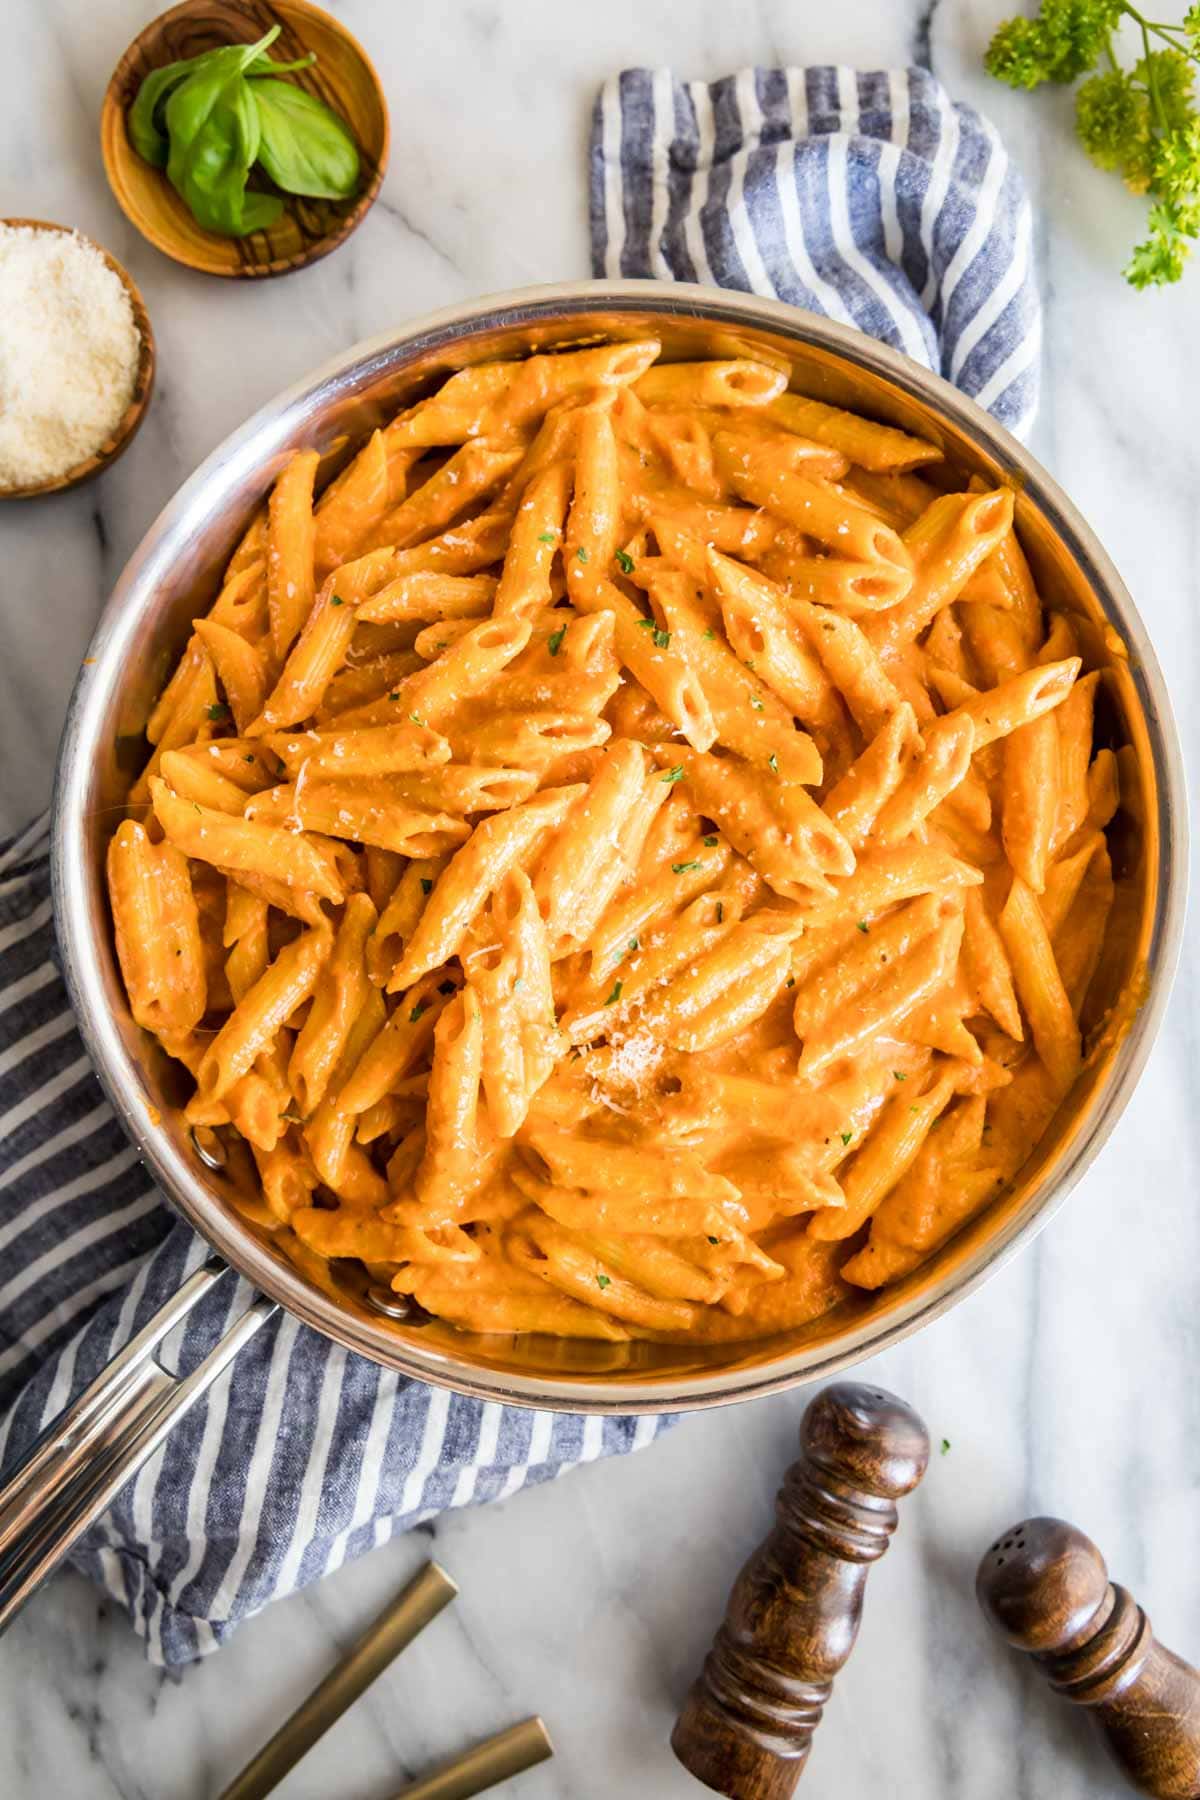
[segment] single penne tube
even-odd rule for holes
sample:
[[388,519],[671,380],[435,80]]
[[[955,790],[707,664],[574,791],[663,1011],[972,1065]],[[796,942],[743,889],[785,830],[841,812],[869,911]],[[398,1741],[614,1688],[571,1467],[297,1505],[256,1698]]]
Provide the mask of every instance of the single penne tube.
[[1028,1022],[1036,1051],[1057,1089],[1064,1093],[1072,1085],[1081,1065],[1080,1033],[1036,896],[1019,875],[1014,875],[1010,892],[997,924],[1012,970],[1016,990]]
[[227,981],[235,1006],[265,972],[270,959],[269,926],[269,905],[264,897],[252,894],[229,879],[226,884],[226,912],[222,943],[229,952],[224,965]]
[[864,627],[878,652],[885,657],[896,653],[924,632],[939,611],[959,597],[968,579],[990,556],[1012,526],[1014,496],[1007,488],[981,494],[951,494],[937,497],[923,516],[904,534],[904,543],[913,567],[913,584],[906,598],[897,605],[874,615]]
[[268,685],[268,669],[261,650],[229,627],[210,620],[198,619],[193,622],[193,628],[208,651],[231,710],[236,729],[242,733],[261,711]]
[[383,987],[392,975],[405,945],[413,932],[439,875],[450,860],[450,851],[433,857],[404,860],[403,871],[385,907],[381,909],[379,921],[367,947],[368,970],[373,981]]
[[1060,763],[1060,742],[1057,719],[1062,707],[1054,714],[1044,714],[1017,728],[1003,740],[1003,769],[1001,786],[1002,840],[1008,861],[1036,895],[1043,893],[1061,804]]
[[1076,1019],[1080,1017],[1104,946],[1106,931],[1116,895],[1111,860],[1106,847],[1102,843],[1089,862],[1077,897],[1059,932],[1055,952],[1061,979]]
[[735,492],[743,499],[769,510],[836,553],[866,563],[895,565],[903,569],[911,568],[911,556],[899,535],[875,516],[819,482],[792,471],[770,453],[730,441],[727,434],[718,434],[713,443],[719,466]]
[[[361,662],[348,663],[332,678],[313,716],[315,724],[322,729],[342,726],[345,721],[369,715],[373,723],[375,709],[398,695],[404,681],[423,666],[424,660],[413,650],[399,650],[370,656]],[[350,655],[354,655],[354,643],[352,639]]]
[[983,889],[973,888],[966,891],[964,898],[964,936],[963,951],[967,977],[979,1002],[1008,1036],[1019,1042],[1023,1040],[1024,1033],[1010,965],[1003,941],[988,909]]
[[351,1029],[366,1006],[372,991],[365,965],[365,944],[377,920],[376,909],[366,893],[357,893],[348,900],[329,955],[320,972],[307,1016],[296,1038],[287,1069],[287,1078],[301,1116],[307,1119],[321,1103],[349,1041]]
[[557,1026],[549,945],[545,925],[530,881],[524,870],[517,866],[507,876],[492,900],[492,919],[502,942],[514,960],[516,968],[513,998],[522,1051],[526,1111],[529,1102],[547,1080],[566,1047],[566,1039]]
[[406,778],[376,777],[344,782],[322,779],[302,779],[255,796],[247,804],[246,818],[259,826],[314,832],[360,844],[369,843],[405,856],[429,856],[466,839],[470,830],[461,817],[397,794],[395,786]]
[[107,878],[118,957],[134,1020],[149,1031],[183,1037],[193,1030],[207,1009],[205,959],[197,907],[186,857],[169,843],[151,844],[143,824],[125,819],[110,842],[107,860]]
[[526,616],[551,604],[551,571],[556,553],[562,546],[564,521],[572,485],[571,466],[564,460],[551,463],[527,483],[515,516],[504,558],[503,569],[495,595],[494,610],[496,617],[510,615]]
[[882,810],[900,786],[920,740],[916,716],[911,706],[903,701],[867,745],[861,754],[825,797],[821,808],[857,853],[869,837]]
[[475,625],[425,669],[410,677],[401,690],[397,705],[415,724],[436,727],[464,697],[479,691],[518,655],[530,640],[530,622],[512,616],[505,619],[488,619]]
[[873,645],[857,621],[842,616],[829,607],[819,607],[804,601],[792,601],[788,607],[834,690],[840,695],[854,720],[866,737],[875,737],[905,700],[893,678],[894,671],[886,671]]
[[839,451],[852,463],[863,469],[888,474],[902,473],[942,459],[942,452],[937,446],[854,413],[793,393],[783,393],[766,404],[766,416],[785,428]]
[[763,560],[764,572],[783,586],[794,601],[825,606],[853,618],[895,607],[912,589],[912,571],[897,564],[855,561],[836,556],[816,557],[794,550],[782,533]]
[[805,901],[804,916],[809,930],[818,930],[847,917],[867,918],[886,907],[921,894],[960,890],[983,882],[983,872],[939,845],[911,843],[885,849],[871,849],[858,858],[853,875],[834,884],[835,891],[830,897],[812,896]]
[[707,552],[708,577],[713,581],[730,645],[739,662],[757,674],[794,716],[818,733],[839,732],[844,725],[844,714],[832,681],[813,652],[790,629],[788,602],[774,586],[719,552]]
[[498,501],[485,511],[450,526],[443,532],[403,549],[394,550],[391,559],[391,579],[418,572],[464,576],[486,571],[503,558],[513,520],[512,508]]
[[696,1154],[682,1147],[644,1146],[592,1139],[548,1125],[529,1126],[522,1138],[526,1159],[555,1185],[617,1197],[639,1195],[710,1202],[739,1224],[738,1192],[731,1182],[707,1169]]
[[451,747],[445,736],[407,720],[393,725],[349,731],[329,730],[272,734],[266,741],[268,748],[280,759],[288,775],[296,778],[304,768],[308,779],[317,774],[344,777],[367,775],[403,775],[437,768],[451,761]]
[[296,724],[315,713],[331,680],[341,667],[354,635],[356,622],[355,603],[359,593],[375,578],[379,566],[375,553],[334,571],[326,580],[257,719],[246,728],[246,735],[258,737]]
[[664,714],[694,749],[708,750],[717,739],[712,713],[700,679],[677,652],[672,654],[669,633],[647,618],[612,582],[601,580],[592,593],[578,595],[576,603],[583,611],[609,611],[614,617],[614,644],[621,663],[648,692]]
[[567,521],[563,552],[569,596],[578,605],[578,596],[596,593],[598,583],[610,575],[621,534],[622,516],[616,442],[609,413],[599,408],[583,407],[580,412],[576,433],[576,453],[573,495]]
[[328,856],[301,834],[274,826],[232,817],[180,797],[159,777],[149,782],[154,813],[168,839],[186,855],[233,872],[243,872],[277,880],[323,899],[341,903],[345,890]]
[[953,792],[968,772],[974,744],[974,722],[968,714],[948,714],[925,729],[923,749],[913,760],[894,793],[881,810],[872,829],[872,842],[881,846],[896,846],[911,836],[935,808]]
[[489,956],[472,958],[467,979],[476,996],[482,1024],[481,1080],[490,1122],[499,1139],[511,1139],[523,1125],[528,1109],[530,1096],[525,1061],[525,1046],[517,1000],[520,973],[515,955],[510,951],[500,950]]
[[451,375],[438,390],[398,416],[387,428],[388,443],[396,448],[452,446],[484,434],[494,420],[494,408],[506,398],[522,368],[518,362],[494,362],[463,369]]
[[388,449],[384,433],[377,429],[350,463],[325,490],[315,510],[314,531],[314,563],[318,580],[349,559],[355,550],[378,527],[391,502]]
[[198,1097],[203,1101],[220,1101],[240,1077],[246,1074],[258,1056],[270,1047],[281,1027],[312,994],[331,948],[332,936],[327,930],[308,930],[283,947],[263,975],[246,994],[207,1048],[196,1072]]
[[315,450],[296,451],[278,478],[269,498],[266,556],[266,584],[271,637],[276,665],[282,665],[313,607],[315,592],[315,529],[313,513],[313,484],[320,457]]
[[787,383],[786,370],[748,359],[737,358],[723,361],[659,363],[638,378],[632,390],[646,406],[759,408],[783,394]]
[[428,1222],[452,1222],[477,1176],[477,1131],[483,1044],[483,1022],[477,995],[467,986],[448,1004],[436,1023],[425,1123],[425,1151],[414,1180],[414,1194]]
[[928,1002],[951,979],[957,961],[962,934],[962,911],[951,902],[942,902],[948,914],[933,932],[919,941],[905,959],[871,987],[864,990],[834,1018],[805,1041],[798,1067],[801,1075],[814,1080],[837,1061],[850,1057],[871,1039],[897,1034],[906,1017]]
[[206,675],[211,679],[212,664],[205,645],[194,629],[177,666],[147,718],[145,733],[147,740],[153,745],[158,745],[177,709],[184,704],[192,686]]
[[1074,657],[1058,663],[1030,668],[975,696],[944,716],[948,720],[966,716],[971,718],[974,728],[974,747],[976,752],[1060,705],[1070,692],[1080,669],[1080,660]]
[[413,649],[423,664],[431,663],[466,636],[480,622],[476,616],[455,620],[445,620],[426,626],[419,631],[413,641]]
[[1120,764],[1117,754],[1104,746],[1097,753],[1089,767],[1087,776],[1088,808],[1086,823],[1092,828],[1102,830],[1112,821],[1121,803]]
[[[854,853],[839,831],[810,800],[808,815],[802,822],[793,812],[784,817],[779,808],[780,780],[737,759],[698,756],[693,750],[670,751],[676,759],[697,809],[720,826],[735,849],[742,853],[775,892],[788,899],[804,899],[810,892],[829,893],[829,873],[849,874],[855,865]],[[803,796],[803,789],[792,793],[791,806]]]
[[247,800],[246,792],[218,770],[214,764],[178,751],[166,751],[159,758],[159,770],[161,777],[173,791],[185,799],[219,811],[237,816],[241,815]]
[[[750,458],[759,468],[789,470],[817,482],[837,482],[847,473],[848,465],[846,457],[835,449],[782,428],[763,413],[752,414],[710,415],[710,428],[714,437],[721,436],[723,473],[731,467],[741,466],[743,458]],[[723,491],[719,481],[716,485],[716,496],[720,497]]]
[[927,1089],[894,1097],[842,1179],[843,1206],[819,1210],[810,1221],[809,1234],[816,1240],[841,1241],[857,1233],[915,1162],[930,1131],[955,1094],[954,1074],[946,1072],[934,1077]]
[[1054,714],[1053,723],[1057,744],[1058,801],[1051,830],[1050,850],[1059,851],[1087,821],[1091,807],[1089,776],[1092,749],[1095,696],[1100,677],[1097,671],[1078,678],[1069,694]]
[[267,594],[266,566],[265,559],[252,562],[235,573],[231,564],[222,587],[208,614],[209,621],[232,630],[249,641],[266,646],[270,637]]
[[405,993],[362,1051],[335,1094],[338,1111],[357,1116],[369,1110],[395,1091],[426,1054],[433,1041],[436,1025],[447,1003],[459,990],[455,980],[435,974],[424,977]]
[[479,574],[460,576],[424,571],[399,576],[377,591],[358,607],[357,616],[358,623],[382,623],[396,621],[428,623],[484,616],[491,611],[497,585],[494,577]]
[[605,720],[580,713],[541,711],[532,713],[503,712],[490,715],[471,730],[471,753],[475,761],[487,765],[503,764],[536,771],[543,776],[549,767],[564,758],[600,748],[611,736],[612,726]]
[[455,855],[437,881],[401,959],[387,985],[390,992],[403,991],[421,975],[441,966],[456,950],[487,899],[513,867],[524,862],[543,833],[559,828],[575,800],[585,791],[580,785],[543,791],[521,805],[482,821]]
[[475,502],[498,487],[521,459],[521,449],[472,439],[458,448],[444,464],[382,519],[375,534],[378,542],[402,551],[442,532]]
[[[718,1201],[698,1201],[693,1197],[642,1196],[626,1192],[613,1193],[607,1190],[592,1192],[553,1183],[518,1161],[513,1165],[512,1180],[525,1197],[549,1217],[570,1229],[623,1235],[635,1230],[642,1235],[681,1240],[695,1233],[721,1238],[730,1236],[735,1229]],[[541,1159],[535,1154],[532,1160],[540,1167]]]

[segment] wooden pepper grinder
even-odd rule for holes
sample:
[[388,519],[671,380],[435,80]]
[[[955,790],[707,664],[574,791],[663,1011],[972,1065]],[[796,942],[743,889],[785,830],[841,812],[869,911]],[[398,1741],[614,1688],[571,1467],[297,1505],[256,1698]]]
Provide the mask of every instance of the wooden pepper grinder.
[[1031,1656],[1052,1689],[1087,1709],[1112,1757],[1136,1791],[1157,1800],[1200,1800],[1200,1673],[1158,1643],[1146,1615],[1124,1588],[1109,1582],[1106,1565],[1096,1546],[1071,1523],[1041,1516],[1014,1527],[993,1544],[980,1563],[975,1590],[985,1615],[1010,1644]]
[[734,1584],[722,1624],[672,1733],[674,1755],[698,1780],[732,1800],[788,1800],[800,1776],[836,1674],[846,1661],[856,1640],[869,1565],[884,1554],[897,1523],[896,1501],[919,1485],[927,1467],[930,1441],[922,1420],[903,1401],[879,1389],[842,1381],[826,1388],[809,1404],[800,1426],[801,1457],[788,1468],[777,1499],[775,1528],[744,1566]]

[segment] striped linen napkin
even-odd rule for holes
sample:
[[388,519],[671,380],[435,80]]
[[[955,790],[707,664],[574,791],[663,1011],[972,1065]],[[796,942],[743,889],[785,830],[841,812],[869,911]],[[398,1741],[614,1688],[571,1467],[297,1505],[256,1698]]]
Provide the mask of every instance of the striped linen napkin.
[[859,71],[848,67],[744,69],[715,83],[678,81],[668,70],[629,69],[606,83],[596,103],[592,132],[590,219],[594,275],[670,278],[754,292],[856,326],[952,381],[1018,436],[1026,435],[1036,410],[1041,342],[1040,308],[1033,274],[1031,213],[1022,180],[989,120],[951,98],[922,68]]
[[[1031,276],[1029,207],[993,130],[918,69],[880,73],[824,69],[747,72],[714,84],[680,84],[664,72],[626,71],[597,100],[590,161],[594,272],[701,280],[775,296],[854,324],[948,374],[1016,431],[1029,425],[1036,396],[1038,309]],[[441,1510],[501,1498],[593,1459],[649,1444],[669,1419],[583,1418],[485,1404],[394,1376],[285,1317],[266,1325],[238,1355],[233,1375],[197,1404],[77,1549],[72,1561],[127,1608],[153,1662],[181,1665],[217,1647],[253,1612]],[[205,1257],[206,1247],[165,1207],[104,1100],[76,1031],[56,963],[50,916],[46,821],[40,820],[0,850],[0,1465],[11,1462]],[[190,1315],[176,1361],[181,1373],[196,1365],[247,1301],[245,1284],[224,1281]]]

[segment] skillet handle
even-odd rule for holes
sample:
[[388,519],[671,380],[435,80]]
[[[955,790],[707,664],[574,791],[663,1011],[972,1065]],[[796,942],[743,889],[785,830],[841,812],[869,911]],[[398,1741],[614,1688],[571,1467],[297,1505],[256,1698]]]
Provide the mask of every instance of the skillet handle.
[[154,1355],[167,1336],[229,1271],[226,1265],[214,1256],[188,1277],[141,1331],[105,1367],[84,1392],[43,1431],[0,1491],[0,1633],[159,1445],[173,1425],[205,1393],[250,1338],[279,1308],[260,1294],[191,1373],[182,1379],[165,1372]]

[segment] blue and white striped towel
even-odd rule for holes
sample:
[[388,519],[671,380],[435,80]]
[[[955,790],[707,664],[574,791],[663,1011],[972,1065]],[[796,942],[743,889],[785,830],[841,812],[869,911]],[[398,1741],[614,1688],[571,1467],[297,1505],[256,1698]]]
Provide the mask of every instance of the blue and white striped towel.
[[[751,72],[708,86],[634,70],[607,85],[597,105],[592,153],[592,223],[596,273],[696,279],[763,292],[851,322],[949,374],[1014,430],[1028,423],[1036,396],[1038,310],[1030,272],[1028,205],[993,130],[919,70],[874,74],[814,69]],[[506,1496],[591,1459],[648,1444],[666,1421],[559,1416],[483,1404],[395,1377],[285,1318],[265,1326],[239,1355],[233,1375],[187,1416],[79,1548],[73,1560],[128,1609],[154,1661],[182,1664],[218,1646],[254,1611],[438,1511]],[[163,1205],[102,1095],[76,1031],[54,960],[44,820],[0,850],[0,1465],[15,1458],[204,1257],[206,1248]],[[245,1303],[245,1289],[227,1280],[192,1313],[177,1358],[182,1372],[195,1365]]]
[[711,83],[678,81],[668,70],[629,69],[607,83],[596,102],[591,143],[591,233],[593,272],[598,276],[671,278],[738,289],[788,302],[863,330],[948,378],[1019,436],[1028,432],[1036,407],[1040,354],[1040,310],[1033,273],[1031,214],[1023,183],[989,120],[951,98],[923,68],[859,71],[846,67],[816,67],[751,70]]

